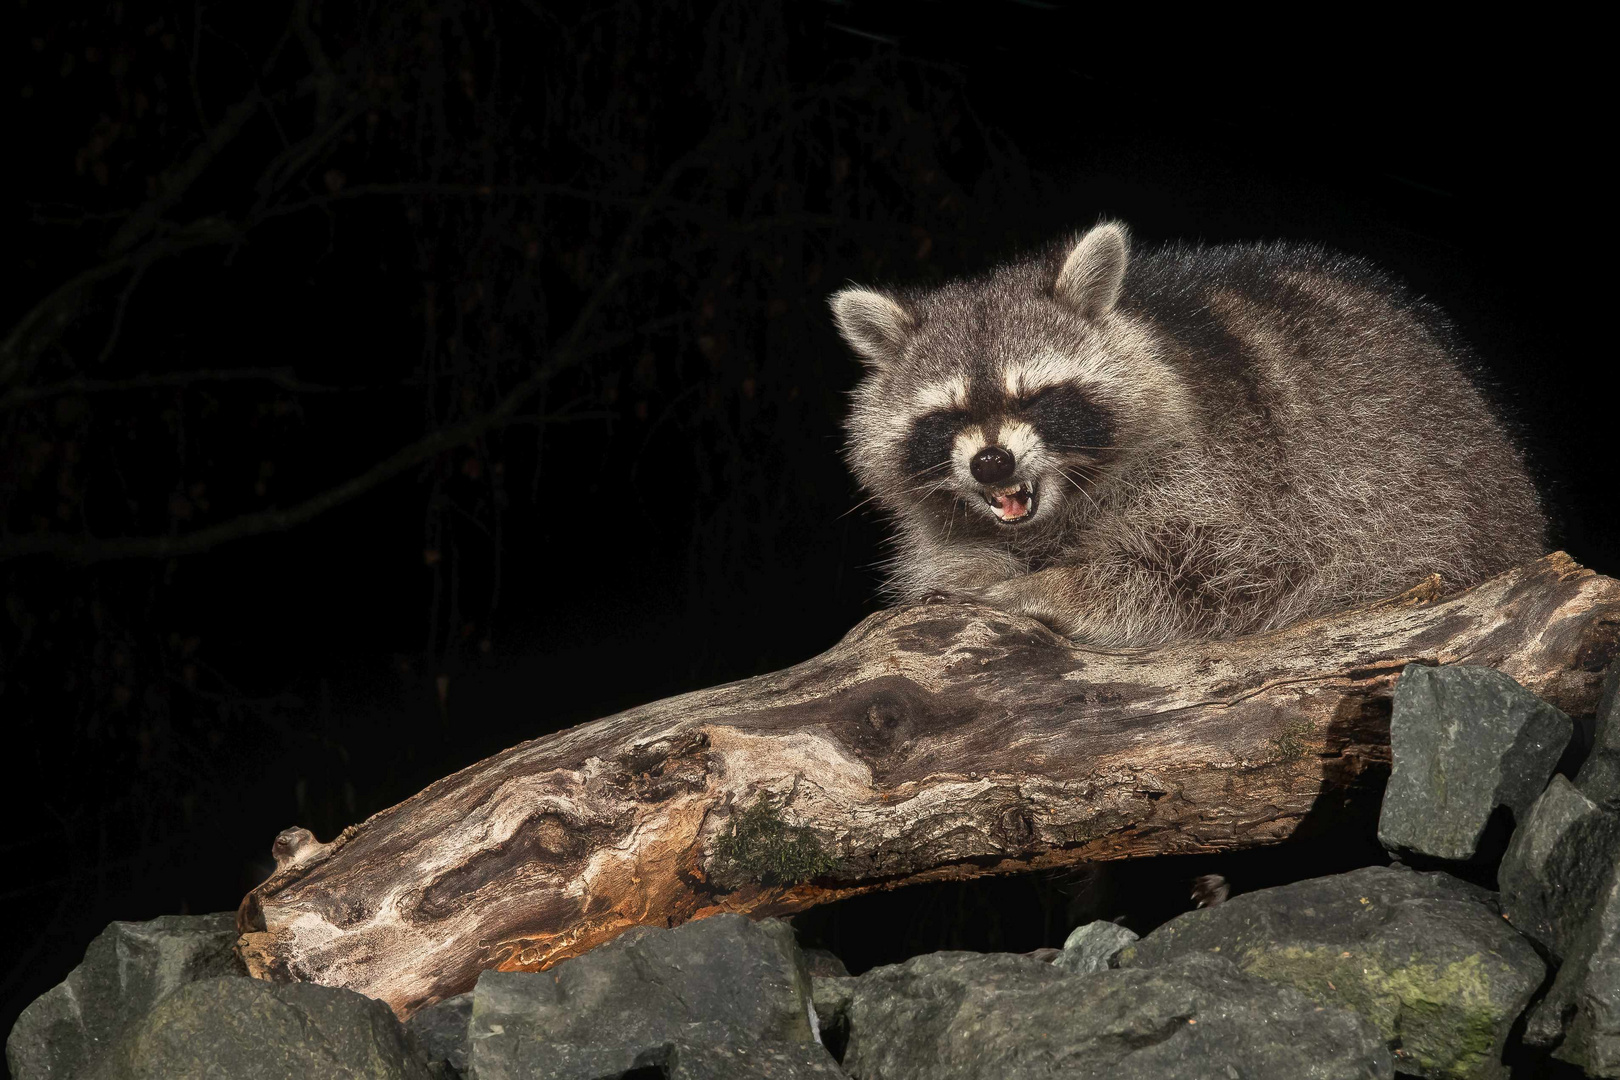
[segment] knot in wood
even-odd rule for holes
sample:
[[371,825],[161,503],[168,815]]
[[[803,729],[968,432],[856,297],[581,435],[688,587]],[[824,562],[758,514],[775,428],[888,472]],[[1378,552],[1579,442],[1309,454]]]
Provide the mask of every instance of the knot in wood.
[[900,723],[902,718],[896,710],[890,704],[882,702],[875,702],[867,709],[867,722],[874,731],[882,731],[886,729],[892,729]]
[[1027,809],[1021,806],[1012,806],[1003,811],[999,823],[1002,843],[1009,849],[1014,850],[1023,848],[1032,840],[1035,834],[1034,823]]
[[633,746],[617,760],[623,784],[638,803],[663,803],[680,794],[698,791],[705,787],[713,764],[709,759],[710,738],[705,731],[679,733]]

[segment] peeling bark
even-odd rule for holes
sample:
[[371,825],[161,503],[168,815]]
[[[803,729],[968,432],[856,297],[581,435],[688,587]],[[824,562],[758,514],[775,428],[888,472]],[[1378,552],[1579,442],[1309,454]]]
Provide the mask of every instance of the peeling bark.
[[1343,793],[1379,788],[1387,772],[1390,689],[1407,662],[1486,664],[1501,670],[1572,715],[1590,714],[1620,635],[1620,581],[1592,574],[1560,552],[1443,600],[1437,577],[1394,599],[1255,637],[1124,651],[1077,646],[1034,622],[976,605],[920,605],[873,614],[826,653],[789,669],[657,702],[519,745],[448,777],[323,844],[296,828],[276,838],[277,871],[242,901],[240,951],[254,975],[343,986],[386,1001],[401,1015],[471,987],[481,969],[542,969],[644,923],[671,925],[723,911],[779,915],[873,889],[1117,858],[1236,849],[1278,842]]

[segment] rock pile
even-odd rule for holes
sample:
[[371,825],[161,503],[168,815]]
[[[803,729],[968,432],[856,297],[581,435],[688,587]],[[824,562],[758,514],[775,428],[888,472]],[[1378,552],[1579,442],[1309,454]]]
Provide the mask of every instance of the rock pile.
[[1592,749],[1573,781],[1552,773],[1574,730],[1570,720],[1494,670],[1463,667],[1405,669],[1397,686],[1390,739],[1395,763],[1380,822],[1380,839],[1394,850],[1461,862],[1476,859],[1485,821],[1502,807],[1510,809],[1515,826],[1496,872],[1502,916],[1556,968],[1556,977],[1525,1018],[1522,1049],[1542,1051],[1593,1076],[1620,1077],[1620,777],[1620,665],[1612,666],[1595,717]]
[[[1549,1067],[1620,1078],[1620,668],[1607,681],[1588,756],[1577,772],[1566,752],[1573,721],[1489,669],[1411,666],[1399,680],[1392,719],[1393,767],[1378,834],[1399,862],[1247,893],[1173,919],[1142,937],[1107,921],[1079,926],[1060,949],[1029,955],[938,952],[850,977],[836,956],[798,947],[788,924],[725,914],[669,930],[644,927],[542,973],[484,973],[472,991],[422,1010],[402,1026],[384,1004],[344,990],[304,984],[273,985],[245,978],[232,950],[235,928],[230,915],[113,924],[91,944],[80,967],[23,1012],[6,1045],[15,1080],[113,1080],[128,1077],[361,1077],[379,1080],[706,1080],[1130,1078],[1487,1078],[1540,1075]],[[1481,866],[1493,822],[1512,826],[1499,867]],[[1499,892],[1468,881],[1495,871]]]

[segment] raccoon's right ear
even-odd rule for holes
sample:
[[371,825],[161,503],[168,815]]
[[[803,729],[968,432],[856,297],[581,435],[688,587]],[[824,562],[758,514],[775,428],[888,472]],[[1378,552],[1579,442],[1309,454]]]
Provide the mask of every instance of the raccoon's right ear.
[[1094,227],[1079,238],[1067,255],[1054,285],[1054,297],[1085,318],[1094,320],[1110,312],[1118,301],[1128,259],[1128,243],[1125,228],[1117,222],[1105,222]]
[[880,367],[887,365],[900,356],[907,341],[916,328],[916,319],[899,301],[884,293],[860,287],[850,287],[835,293],[829,301],[837,327],[845,341],[868,363]]

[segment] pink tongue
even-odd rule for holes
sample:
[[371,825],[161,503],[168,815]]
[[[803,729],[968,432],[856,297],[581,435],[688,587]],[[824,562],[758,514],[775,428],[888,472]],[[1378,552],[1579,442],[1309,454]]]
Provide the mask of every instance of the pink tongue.
[[1000,495],[996,496],[997,505],[1003,519],[1015,519],[1024,516],[1028,511],[1028,502],[1016,493],[1011,495]]

